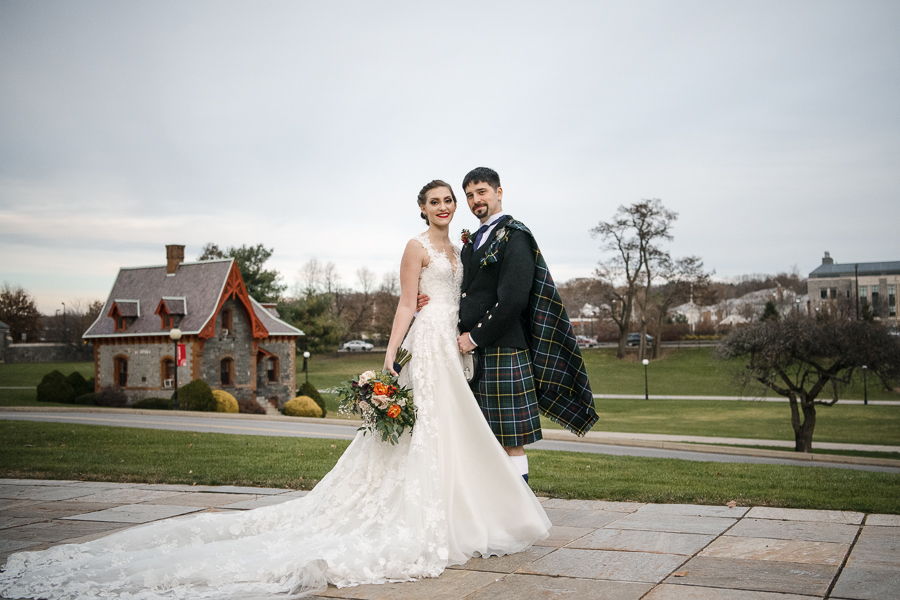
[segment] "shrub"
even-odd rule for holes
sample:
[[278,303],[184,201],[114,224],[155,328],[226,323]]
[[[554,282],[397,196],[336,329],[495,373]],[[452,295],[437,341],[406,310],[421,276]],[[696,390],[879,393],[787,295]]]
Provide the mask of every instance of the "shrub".
[[288,416],[307,417],[313,417],[318,418],[322,416],[322,411],[312,398],[305,396],[299,396],[287,402],[284,408],[284,414]]
[[138,400],[131,404],[131,408],[138,409],[163,410],[172,410],[172,399],[153,397]]
[[96,396],[96,403],[98,406],[113,407],[125,407],[128,403],[128,398],[122,389],[117,387],[108,387],[102,389]]
[[239,413],[239,406],[237,400],[229,393],[222,390],[213,390],[212,392],[216,405],[215,412],[235,413]]
[[58,371],[54,370],[43,377],[40,383],[37,387],[37,401],[43,402],[70,403],[75,399],[76,394],[74,389],[65,376]]
[[216,410],[216,402],[211,389],[207,383],[201,379],[197,379],[182,387],[178,391],[179,407],[181,410],[215,412]]
[[238,408],[240,413],[253,414],[266,414],[266,410],[256,401],[251,399],[243,399],[238,402]]
[[312,398],[321,410],[323,419],[327,413],[325,402],[321,395],[318,391],[315,386],[307,381],[301,385],[298,391],[298,396],[306,396]]
[[76,397],[93,392],[94,388],[93,381],[86,380],[79,372],[75,371],[70,374],[67,378],[67,380],[74,390]]
[[97,393],[91,392],[76,397],[73,401],[74,404],[83,405],[97,405]]

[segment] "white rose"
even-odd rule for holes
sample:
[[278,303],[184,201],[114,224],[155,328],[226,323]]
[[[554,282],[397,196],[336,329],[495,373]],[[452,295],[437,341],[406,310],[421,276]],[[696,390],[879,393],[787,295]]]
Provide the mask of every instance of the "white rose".
[[376,373],[371,370],[363,372],[359,377],[358,382],[360,386],[364,385],[371,379],[376,377]]
[[389,397],[381,395],[373,394],[371,399],[373,403],[379,408],[384,409],[391,404],[391,400]]

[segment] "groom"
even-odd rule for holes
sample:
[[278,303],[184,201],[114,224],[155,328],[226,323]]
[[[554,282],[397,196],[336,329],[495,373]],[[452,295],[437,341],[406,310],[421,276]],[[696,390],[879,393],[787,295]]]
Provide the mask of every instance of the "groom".
[[505,214],[502,207],[503,193],[498,174],[490,168],[478,167],[465,176],[463,186],[470,209],[482,225],[473,237],[464,231],[461,258],[464,268],[459,314],[458,346],[461,354],[475,350],[481,376],[473,386],[473,392],[492,430],[527,482],[528,462],[523,447],[542,439],[539,411],[579,435],[584,435],[597,420],[590,386],[573,331],[545,262],[531,233],[522,223]]

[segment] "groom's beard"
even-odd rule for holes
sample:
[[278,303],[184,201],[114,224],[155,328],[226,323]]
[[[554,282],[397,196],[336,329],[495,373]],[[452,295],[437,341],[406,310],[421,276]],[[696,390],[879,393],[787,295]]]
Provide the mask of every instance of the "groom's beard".
[[477,218],[482,219],[488,216],[487,214],[489,209],[488,209],[487,205],[476,205],[473,209],[473,213]]

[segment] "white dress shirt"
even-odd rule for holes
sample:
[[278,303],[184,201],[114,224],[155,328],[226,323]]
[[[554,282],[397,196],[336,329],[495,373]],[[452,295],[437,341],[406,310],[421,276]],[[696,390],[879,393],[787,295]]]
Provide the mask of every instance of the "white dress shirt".
[[497,213],[492,216],[484,223],[482,223],[482,227],[486,224],[489,226],[485,233],[482,237],[478,246],[474,249],[477,250],[484,245],[492,233],[495,227],[497,222],[505,215],[502,211]]

